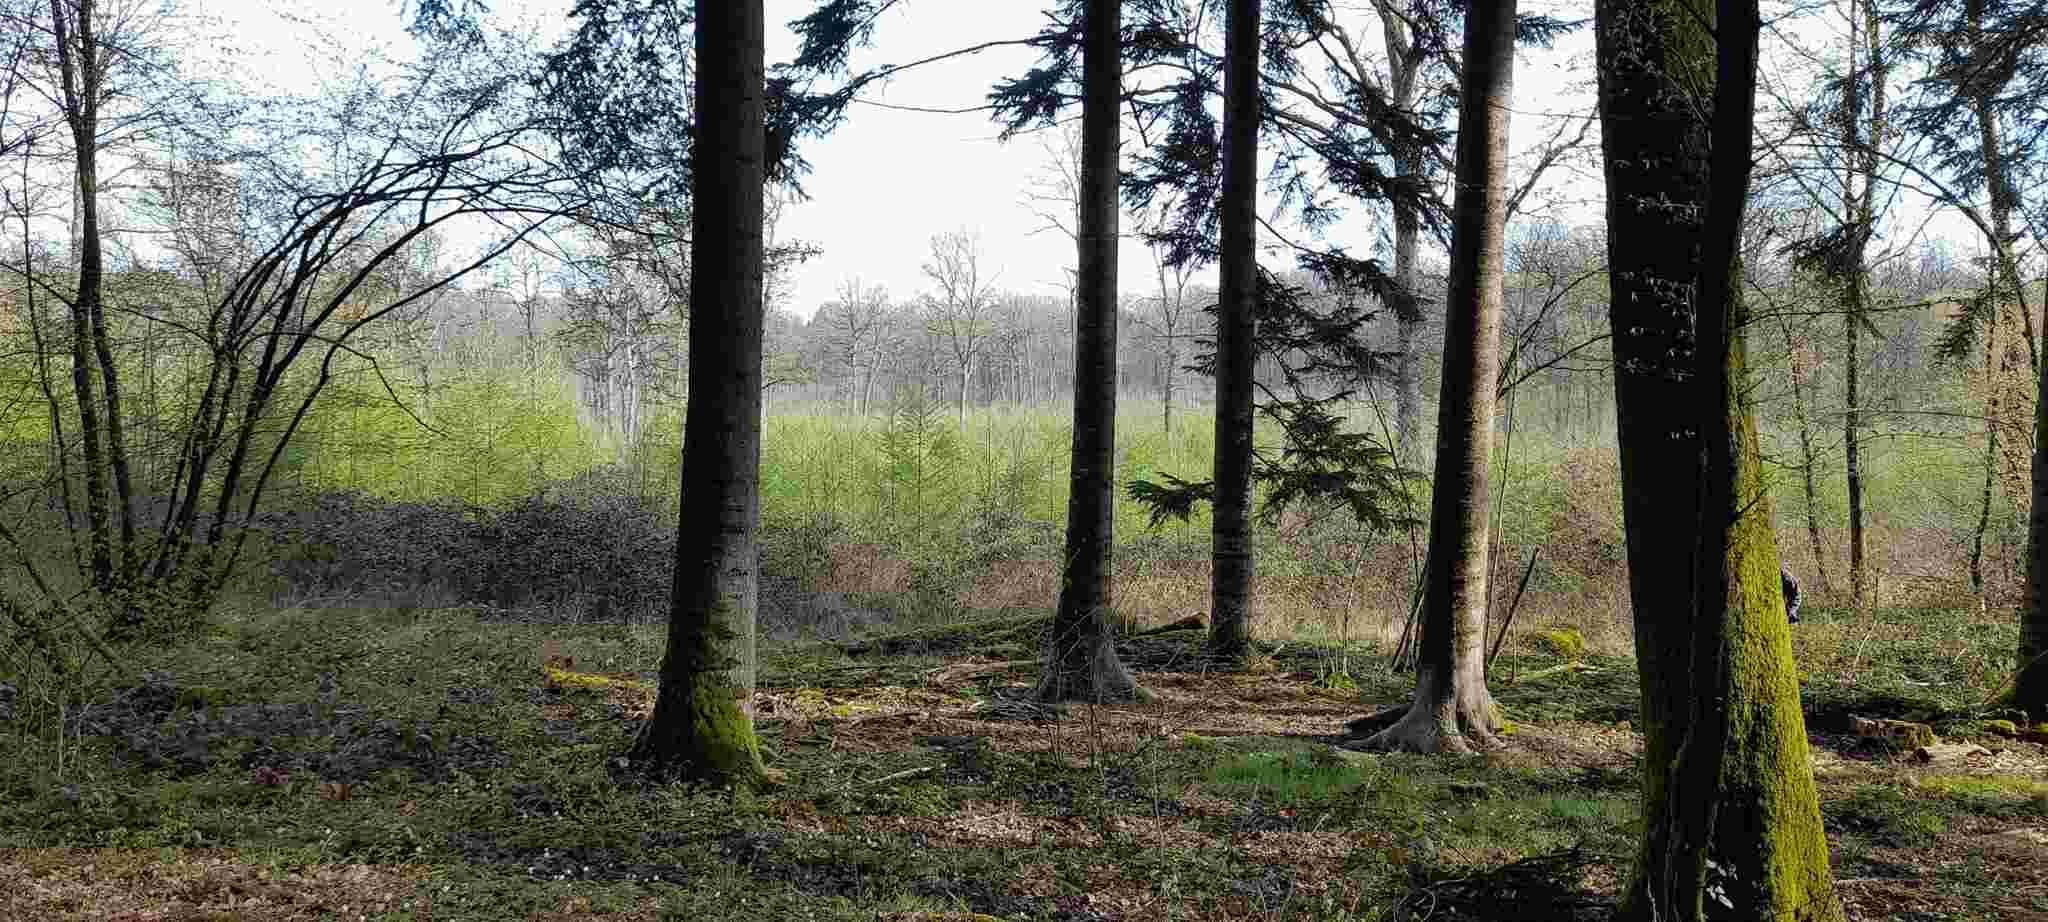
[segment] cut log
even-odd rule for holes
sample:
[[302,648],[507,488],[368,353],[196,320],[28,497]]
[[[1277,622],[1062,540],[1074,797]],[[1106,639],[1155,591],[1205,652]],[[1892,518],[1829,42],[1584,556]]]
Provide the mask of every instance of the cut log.
[[1940,741],[1928,724],[1892,719],[1874,719],[1851,716],[1850,720],[1853,731],[1860,737],[1868,739],[1883,739],[1901,743],[1906,746],[1918,747],[1933,746]]
[[948,686],[965,681],[1008,672],[1039,668],[1043,661],[1033,659],[1004,661],[989,663],[960,663],[928,670],[926,680],[933,685]]
[[1973,743],[1937,743],[1917,747],[1913,754],[1915,759],[1923,763],[1960,761],[1970,756],[1980,754],[1989,755],[1989,751]]
[[1199,616],[1191,615],[1166,624],[1134,632],[1126,636],[1135,637],[1149,636],[1184,630],[1194,630],[1199,631],[1206,630],[1206,625]]

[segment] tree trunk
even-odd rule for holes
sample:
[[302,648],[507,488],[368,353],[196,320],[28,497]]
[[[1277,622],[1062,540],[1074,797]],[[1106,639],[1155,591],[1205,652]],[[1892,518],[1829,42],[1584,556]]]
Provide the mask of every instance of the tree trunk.
[[[1601,0],[1596,9],[1601,118],[1608,197],[1608,238],[1619,446],[1646,749],[1643,842],[1623,898],[1626,919],[1838,920],[1798,699],[1768,507],[1746,395],[1736,254],[1749,166],[1756,18],[1754,1],[1726,0],[1720,14],[1701,0],[1650,6],[1618,0]],[[1739,41],[1717,50],[1713,36],[1717,17]],[[1718,111],[1713,134],[1699,113]],[[1700,414],[1670,412],[1674,407],[1699,407]]]
[[1858,366],[1860,362],[1859,324],[1863,321],[1860,305],[1861,282],[1851,281],[1847,289],[1851,292],[1844,310],[1845,340],[1845,367],[1844,458],[1847,495],[1849,539],[1849,577],[1853,610],[1860,616],[1866,610],[1865,541],[1859,434],[1861,425]]
[[[1395,446],[1404,464],[1415,465],[1420,450],[1422,386],[1420,345],[1426,316],[1420,306],[1418,286],[1419,273],[1420,215],[1415,207],[1403,200],[1393,204],[1395,282],[1404,294],[1413,300],[1395,314],[1398,343],[1395,370]],[[1422,58],[1407,27],[1407,11],[1399,9],[1393,0],[1381,0],[1375,3],[1381,22],[1386,51],[1390,102],[1397,111],[1412,111],[1420,88],[1418,79]],[[1394,160],[1397,181],[1419,185],[1424,181],[1424,157],[1420,151],[1397,151]]]
[[1999,372],[1999,305],[1995,302],[1986,319],[1984,385],[1986,444],[1984,449],[1983,476],[1979,500],[1979,517],[1973,533],[1969,562],[1969,571],[1972,588],[1981,595],[1985,588],[1982,564],[1984,540],[1989,528],[1998,469],[1999,435],[2001,426],[1999,392],[2004,383]]
[[1168,345],[1165,355],[1166,373],[1163,398],[1163,430],[1169,450],[1172,443],[1177,351],[1173,346],[1175,331],[1168,329]]
[[[1881,141],[1884,122],[1884,83],[1886,75],[1879,42],[1877,13],[1871,0],[1865,0],[1863,21],[1857,22],[1852,1],[1851,68],[1853,74],[1858,54],[1866,50],[1855,47],[1859,29],[1867,44],[1869,73],[1848,99],[1845,139],[1853,157],[1844,175],[1844,200],[1854,202],[1854,220],[1859,224],[1847,260],[1851,273],[1845,292],[1845,460],[1850,526],[1850,576],[1853,608],[1860,614],[1874,601],[1868,598],[1867,554],[1859,437],[1861,427],[1859,330],[1870,304],[1868,273],[1864,269],[1867,244],[1874,220],[1878,163],[1875,151]],[[1869,124],[1862,121],[1863,89],[1869,92]],[[1849,195],[1860,175],[1860,191]]]
[[1049,636],[1044,670],[1036,693],[1041,700],[1121,701],[1140,696],[1141,691],[1116,654],[1112,629],[1111,558],[1115,493],[1114,444],[1116,411],[1118,186],[1118,112],[1121,81],[1119,0],[1088,0],[1084,15],[1084,89],[1079,212],[1076,219],[1077,267],[1076,374],[1070,493],[1062,589]]
[[2048,719],[2048,458],[2044,458],[2044,446],[2048,446],[2048,363],[2038,369],[2034,424],[2034,445],[2031,462],[2031,499],[2025,599],[2021,617],[2018,657],[2019,668],[2014,682],[2013,705],[2023,709],[2034,719]]
[[760,433],[763,327],[763,187],[765,158],[764,13],[762,0],[701,4],[695,28],[699,76],[692,164],[693,212],[691,302],[689,394],[682,462],[682,517],[667,648],[654,710],[630,755],[666,775],[718,783],[754,783],[766,778],[752,723],[757,593]]
[[1450,292],[1445,308],[1444,372],[1440,397],[1422,633],[1416,656],[1416,693],[1411,709],[1400,721],[1364,742],[1366,748],[1432,752],[1462,752],[1497,746],[1498,713],[1485,683],[1484,660],[1488,575],[1488,489],[1503,310],[1503,246],[1507,202],[1505,183],[1516,15],[1516,0],[1477,0],[1466,15],[1457,158]]
[[1805,521],[1818,584],[1823,593],[1829,590],[1827,558],[1821,532],[1816,471],[1816,455],[1806,393],[1808,377],[1812,370],[1805,367],[1800,343],[1792,338],[1790,328],[1786,326],[1788,348],[1791,352],[1792,393],[1801,454],[1801,476],[1805,502]]
[[965,430],[969,382],[972,370],[971,357],[961,359],[958,413],[958,429],[964,436]]
[[866,416],[872,413],[872,394],[874,382],[882,357],[882,342],[880,333],[878,333],[873,348],[870,361],[866,370],[860,401],[861,415]]
[[93,39],[94,0],[77,0],[74,18],[58,0],[50,4],[63,98],[63,111],[74,142],[75,200],[78,288],[70,306],[72,379],[78,412],[83,483],[89,527],[89,583],[102,595],[114,589],[116,568],[113,519],[108,502],[109,458],[93,376],[94,347],[104,347],[103,337],[102,256],[97,224],[97,108],[100,97],[99,51]]
[[[1989,86],[1981,86],[1971,95],[1972,109],[1977,118],[1984,161],[1984,180],[1989,196],[1993,262],[1994,315],[2007,309],[2006,299],[2010,297],[2026,335],[2024,339],[2030,370],[2039,370],[2038,350],[2033,340],[2032,314],[2012,250],[2014,236],[2011,230],[2012,215],[2018,206],[2018,194],[2011,184],[2007,162],[2003,152],[2002,132],[1993,107],[1993,93]],[[1971,42],[1974,47],[1986,47],[1991,40],[1982,34],[1979,24],[1973,20]]]
[[1256,323],[1254,305],[1257,294],[1256,220],[1258,125],[1260,118],[1260,0],[1229,0],[1226,19],[1223,166],[1219,195],[1220,251],[1220,286],[1216,338],[1215,492],[1212,507],[1212,622],[1207,651],[1214,659],[1239,663],[1249,654],[1251,589],[1255,571],[1250,518]]

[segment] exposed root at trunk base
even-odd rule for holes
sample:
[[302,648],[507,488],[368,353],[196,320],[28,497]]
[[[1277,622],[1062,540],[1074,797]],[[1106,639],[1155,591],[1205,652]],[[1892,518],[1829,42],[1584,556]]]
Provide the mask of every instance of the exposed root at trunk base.
[[[1353,738],[1339,744],[1345,749],[1363,751],[1471,755],[1504,747],[1489,725],[1493,722],[1465,714],[1447,715],[1437,707],[1412,706],[1389,726],[1361,739]],[[1386,716],[1385,710],[1353,723],[1354,727],[1369,720]]]
[[1154,694],[1140,686],[1122,664],[1113,659],[1108,667],[1098,664],[1077,674],[1062,669],[1058,663],[1048,664],[1031,695],[1032,700],[1049,704],[1067,702],[1106,704],[1148,702],[1157,699]]

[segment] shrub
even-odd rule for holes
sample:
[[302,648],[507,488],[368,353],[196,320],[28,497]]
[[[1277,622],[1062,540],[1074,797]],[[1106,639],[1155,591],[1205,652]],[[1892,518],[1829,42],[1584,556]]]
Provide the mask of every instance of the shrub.
[[311,494],[290,508],[265,514],[258,524],[272,546],[271,573],[285,591],[300,597],[343,595],[358,599],[378,597],[392,604],[431,605],[464,599],[473,594],[475,557],[483,529],[484,510],[448,501],[426,502],[394,501],[354,490],[334,490]]
[[1541,631],[1533,635],[1533,642],[1540,650],[1565,659],[1576,659],[1585,653],[1586,643],[1584,635],[1577,627],[1566,626],[1561,628]]
[[479,553],[483,577],[475,600],[501,608],[538,607],[604,621],[663,616],[667,609],[675,557],[675,536],[672,515],[632,489],[623,472],[600,468],[521,499],[490,519]]
[[301,597],[340,595],[415,607],[468,603],[507,609],[539,608],[557,614],[608,620],[665,614],[674,561],[674,519],[663,503],[641,495],[620,471],[601,469],[545,486],[497,511],[451,502],[422,503],[390,500],[355,491],[330,491],[313,495],[294,508],[267,515],[263,523],[273,545],[272,574],[283,590]]

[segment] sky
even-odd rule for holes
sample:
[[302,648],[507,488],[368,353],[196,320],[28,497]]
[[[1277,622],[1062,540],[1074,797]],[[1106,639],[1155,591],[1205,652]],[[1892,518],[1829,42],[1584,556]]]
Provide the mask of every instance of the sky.
[[[921,271],[933,233],[965,228],[981,233],[986,256],[999,271],[998,287],[1023,293],[1062,294],[1063,268],[1074,264],[1073,240],[1058,231],[1041,231],[1044,221],[1023,205],[1033,176],[1047,163],[1046,140],[1035,134],[1000,143],[997,126],[986,114],[940,115],[856,105],[837,132],[802,149],[815,171],[803,183],[812,201],[792,206],[779,233],[821,244],[824,254],[794,271],[791,309],[806,315],[851,276],[885,286],[901,301],[929,288]],[[1033,35],[1043,24],[1046,0],[923,1],[907,4],[881,21],[875,48],[854,58],[854,68],[910,61],[980,42]],[[1037,59],[1032,49],[1003,48],[918,69],[863,97],[892,105],[945,109],[981,105],[994,81],[1024,73]],[[1552,115],[1590,114],[1591,96],[1572,88],[1575,81],[1589,80],[1590,34],[1568,38],[1556,51],[1522,55],[1515,83],[1518,145],[1549,133]],[[816,0],[768,0],[770,62],[794,56],[796,38],[777,25],[807,13]],[[1125,241],[1119,260],[1120,288],[1127,293],[1142,294],[1157,286],[1150,255],[1140,241]],[[1330,233],[1356,255],[1372,255],[1379,228],[1362,209]],[[1275,251],[1268,264],[1292,267],[1292,259]],[[1582,209],[1572,220],[1597,220],[1597,210]],[[1213,285],[1213,266],[1195,277]],[[1124,141],[1128,157],[1135,142],[1127,129]]]
[[[856,104],[836,132],[801,148],[814,171],[802,181],[810,200],[789,205],[776,232],[778,239],[809,241],[823,253],[792,272],[786,309],[807,317],[849,278],[886,287],[897,302],[910,300],[931,287],[922,270],[933,234],[962,229],[980,233],[985,264],[995,272],[997,289],[1029,294],[1063,295],[1064,268],[1074,264],[1074,242],[1026,207],[1032,178],[1048,165],[1047,136],[1034,132],[1003,143],[987,113],[945,115]],[[338,13],[332,6],[303,0],[296,6],[241,0],[213,0],[203,8],[238,45],[223,55],[249,55],[246,67],[285,87],[321,72],[339,76],[367,48],[382,46],[401,56],[409,43],[397,3]],[[854,69],[909,61],[982,42],[1028,36],[1040,29],[1049,0],[910,0],[883,17],[874,48],[855,54]],[[1592,37],[1588,27],[1561,39],[1554,49],[1525,49],[1517,56],[1512,117],[1513,146],[1518,153],[1549,137],[1562,122],[1591,115]],[[1001,48],[913,70],[863,94],[866,102],[940,109],[981,105],[994,81],[1023,73],[1036,59],[1030,48]],[[1583,166],[1551,173],[1540,205],[1542,215],[1571,225],[1600,221],[1598,168]],[[1327,236],[1361,256],[1384,255],[1384,229],[1369,211],[1356,207]],[[769,63],[793,57],[797,40],[784,24],[812,10],[817,0],[767,0]],[[567,0],[492,0],[493,17],[558,30],[566,21]],[[1121,291],[1142,296],[1155,285],[1150,255],[1141,242],[1126,240],[1120,258]],[[1588,14],[1567,0],[1557,0],[1553,13],[1565,19]],[[1263,196],[1261,208],[1291,235],[1299,231],[1271,212],[1272,196]],[[1264,257],[1270,266],[1292,266],[1292,258],[1274,248]],[[1214,283],[1212,267],[1195,276],[1197,283]],[[1376,40],[1378,29],[1358,29],[1361,38]],[[1521,178],[1511,153],[1511,184]],[[1127,157],[1136,140],[1125,130]],[[1524,1],[1524,13],[1546,6]]]

